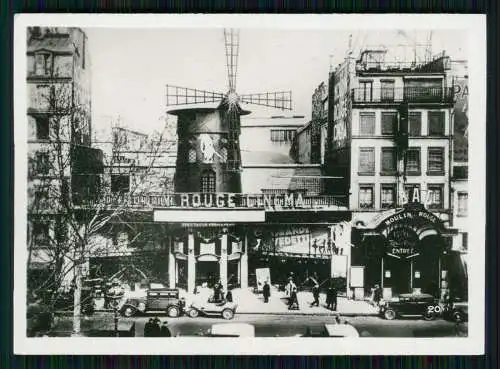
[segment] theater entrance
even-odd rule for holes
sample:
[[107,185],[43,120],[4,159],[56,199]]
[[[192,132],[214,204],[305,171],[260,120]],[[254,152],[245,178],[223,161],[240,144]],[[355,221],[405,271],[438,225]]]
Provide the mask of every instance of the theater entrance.
[[219,281],[220,265],[218,261],[214,260],[207,261],[205,260],[198,260],[196,264],[196,286],[202,286],[206,285],[207,287],[211,288]]

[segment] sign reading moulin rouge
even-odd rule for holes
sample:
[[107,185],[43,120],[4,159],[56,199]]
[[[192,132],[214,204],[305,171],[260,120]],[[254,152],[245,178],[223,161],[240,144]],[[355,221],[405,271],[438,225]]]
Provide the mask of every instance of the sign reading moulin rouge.
[[412,221],[418,219],[418,218],[423,219],[429,222],[437,225],[440,224],[440,220],[434,215],[424,210],[419,211],[404,211],[400,213],[395,214],[386,219],[382,224],[387,227],[392,225],[392,224],[400,222],[406,220]]
[[307,207],[301,193],[293,194],[246,194],[224,193],[174,193],[176,194],[149,195],[110,196],[104,200],[110,205],[128,205],[134,207],[173,208],[260,208],[264,209],[269,208],[281,208],[294,209]]

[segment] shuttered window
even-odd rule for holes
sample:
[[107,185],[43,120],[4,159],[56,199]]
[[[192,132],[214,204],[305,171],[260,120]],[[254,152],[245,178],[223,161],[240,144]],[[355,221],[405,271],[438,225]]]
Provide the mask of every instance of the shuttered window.
[[422,120],[421,116],[421,112],[410,112],[409,115],[409,126],[408,130],[409,136],[421,136],[421,120]]
[[392,135],[395,133],[397,125],[397,119],[398,117],[396,112],[382,112],[381,117],[381,121],[382,127],[381,126],[382,134],[383,135]]
[[396,149],[392,147],[390,148],[382,148],[381,159],[381,172],[384,174],[394,174],[397,168],[396,169],[397,164]]
[[436,112],[429,111],[428,114],[428,135],[431,136],[443,136],[445,133],[445,113],[441,111],[434,111]]
[[360,148],[359,159],[359,174],[372,175],[374,175],[375,171],[375,149],[372,147],[368,148]]
[[375,134],[375,113],[360,113],[360,135],[369,135],[371,136]]

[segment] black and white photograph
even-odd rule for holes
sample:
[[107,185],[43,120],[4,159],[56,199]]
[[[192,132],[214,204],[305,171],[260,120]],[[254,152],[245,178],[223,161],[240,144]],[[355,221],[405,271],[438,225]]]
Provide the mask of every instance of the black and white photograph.
[[16,353],[59,354],[377,354],[481,354],[484,350],[485,167],[486,17],[471,15],[154,15],[22,14],[15,19],[14,70],[15,200],[14,348]]

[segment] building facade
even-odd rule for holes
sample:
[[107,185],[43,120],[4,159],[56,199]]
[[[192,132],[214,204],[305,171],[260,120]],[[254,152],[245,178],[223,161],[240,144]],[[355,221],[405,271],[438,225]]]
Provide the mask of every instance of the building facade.
[[329,75],[329,110],[325,162],[324,166],[327,175],[345,178],[337,185],[337,190],[349,194],[349,208],[352,212],[352,251],[350,288],[356,296],[361,297],[377,284],[381,286],[386,297],[408,292],[426,292],[440,297],[447,288],[464,287],[457,280],[464,279],[450,250],[458,230],[454,226],[452,176],[454,87],[449,58],[443,53],[424,63],[386,61],[387,49],[375,49],[363,50],[357,59],[350,55]]
[[27,84],[28,166],[28,286],[34,288],[56,269],[62,268],[69,230],[65,217],[74,202],[94,191],[100,180],[89,171],[99,170],[100,151],[91,148],[91,122],[90,79],[91,67],[86,34],[79,28],[62,28],[30,27],[27,36]]

